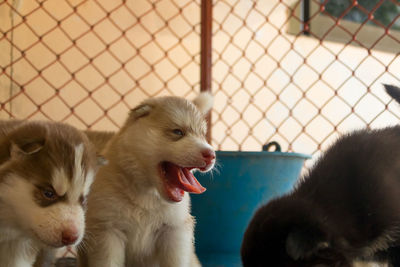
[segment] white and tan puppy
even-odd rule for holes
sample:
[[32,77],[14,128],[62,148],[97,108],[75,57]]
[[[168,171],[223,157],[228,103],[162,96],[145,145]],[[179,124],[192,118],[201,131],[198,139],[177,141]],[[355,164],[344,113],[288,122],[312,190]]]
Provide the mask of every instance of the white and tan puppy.
[[59,123],[42,122],[0,121],[0,266],[11,267],[24,267],[31,266],[40,250],[60,247],[77,244],[82,240],[85,228],[84,218],[85,208],[85,200],[97,169],[96,155],[86,136],[71,126]]
[[[156,266],[169,267],[179,267],[200,266],[194,251],[194,220],[190,214],[190,199],[187,192],[200,193],[206,191],[192,174],[192,170],[209,171],[215,164],[215,151],[205,140],[206,124],[204,116],[212,106],[212,95],[202,93],[194,102],[176,97],[163,97],[148,99],[131,111],[129,117],[120,131],[111,138],[103,153],[110,162],[100,169],[88,200],[87,230],[80,255],[80,266],[101,267],[119,267],[123,266],[148,267]],[[88,137],[97,138],[95,134]],[[97,140],[92,142],[98,144]]]

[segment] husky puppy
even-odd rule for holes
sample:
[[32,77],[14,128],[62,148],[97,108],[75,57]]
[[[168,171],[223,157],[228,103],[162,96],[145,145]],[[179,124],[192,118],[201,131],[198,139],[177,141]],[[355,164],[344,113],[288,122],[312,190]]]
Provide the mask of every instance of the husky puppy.
[[[343,136],[332,146],[325,153],[291,193],[271,201],[256,212],[245,233],[241,251],[242,260],[244,267],[277,266],[281,267],[290,266],[296,267],[309,266],[350,266],[358,259],[372,259],[376,256],[387,258],[391,266],[400,266],[400,125],[377,130],[360,130]],[[399,102],[400,98],[400,88],[385,86],[388,93]]]
[[94,150],[85,135],[73,127],[60,123],[42,122],[0,121],[0,266],[11,267],[27,267],[32,265],[39,251],[71,245],[76,245],[82,240],[85,227],[84,220],[85,200],[97,169],[97,162]]
[[[188,193],[201,193],[205,190],[192,174],[192,170],[209,171],[215,164],[215,151],[205,140],[206,128],[205,115],[212,106],[212,97],[208,94],[203,93],[193,102],[177,97],[161,97],[149,99],[133,109],[121,130],[112,137],[103,152],[108,160],[108,165],[100,169],[88,199],[87,228],[80,256],[80,266],[101,267],[133,266],[149,267],[153,266],[176,267],[200,266],[194,251],[194,220],[190,214],[190,199]],[[97,134],[88,136],[95,138]],[[93,143],[100,144],[95,139]]]

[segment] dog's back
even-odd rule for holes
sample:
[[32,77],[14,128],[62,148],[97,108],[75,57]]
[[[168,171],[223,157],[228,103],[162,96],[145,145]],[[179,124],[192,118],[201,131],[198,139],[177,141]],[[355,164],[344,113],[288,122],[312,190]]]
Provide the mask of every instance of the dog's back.
[[375,130],[361,130],[343,136],[321,157],[310,171],[291,193],[271,201],[256,212],[245,234],[241,250],[244,266],[320,266],[351,266],[355,260],[365,258],[373,259],[375,254],[388,253],[392,266],[400,266],[398,244],[400,236],[399,230],[400,224],[400,158],[400,126]]

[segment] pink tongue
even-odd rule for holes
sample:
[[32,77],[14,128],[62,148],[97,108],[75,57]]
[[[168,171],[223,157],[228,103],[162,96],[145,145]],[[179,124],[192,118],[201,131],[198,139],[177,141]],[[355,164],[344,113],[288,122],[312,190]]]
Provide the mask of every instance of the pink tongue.
[[183,193],[181,190],[192,193],[198,194],[203,193],[206,189],[201,185],[190,171],[186,168],[181,168],[174,164],[170,163],[165,163],[166,179],[167,179],[166,184],[166,188],[168,192],[167,192],[171,199],[175,201],[179,201],[183,198]]

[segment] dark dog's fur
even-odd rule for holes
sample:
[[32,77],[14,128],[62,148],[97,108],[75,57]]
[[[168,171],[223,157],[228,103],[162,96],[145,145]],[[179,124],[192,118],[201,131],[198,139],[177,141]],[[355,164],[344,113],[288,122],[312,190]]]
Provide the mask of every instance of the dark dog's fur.
[[[355,260],[372,258],[379,254],[384,254],[391,266],[400,266],[400,126],[376,130],[360,130],[341,137],[321,158],[292,192],[284,196],[271,201],[256,212],[245,234],[241,250],[243,265],[247,267],[275,266],[279,267],[290,266],[296,267],[309,266],[351,266]],[[387,93],[400,103],[400,88],[385,85]]]

